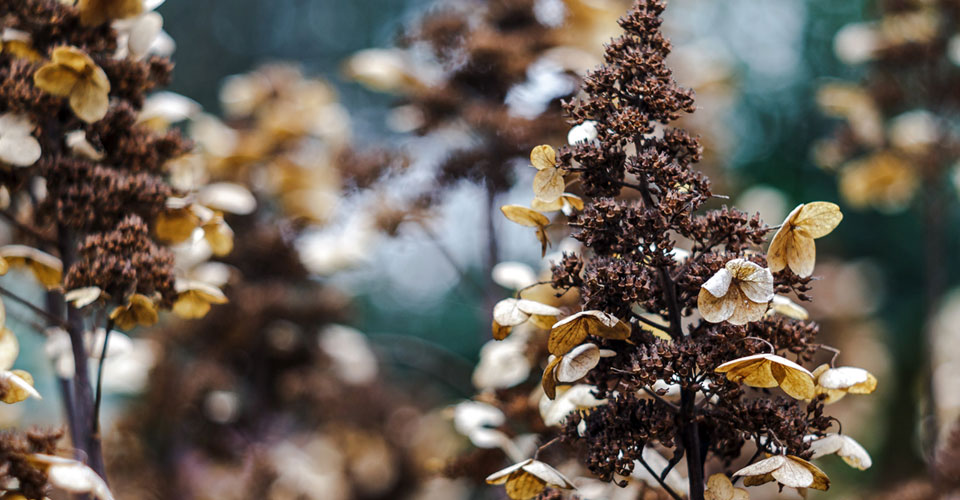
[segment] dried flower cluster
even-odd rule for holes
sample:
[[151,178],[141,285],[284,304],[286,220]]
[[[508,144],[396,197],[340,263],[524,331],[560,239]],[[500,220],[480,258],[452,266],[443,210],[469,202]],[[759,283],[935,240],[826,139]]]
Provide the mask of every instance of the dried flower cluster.
[[174,178],[183,183],[200,181],[219,190],[202,189],[199,198],[236,208],[225,218],[239,233],[232,253],[181,271],[194,283],[193,295],[203,295],[204,286],[224,286],[231,303],[215,308],[202,321],[173,323],[150,331],[157,359],[142,395],[120,424],[117,440],[109,457],[114,487],[120,497],[314,498],[335,499],[403,498],[422,485],[423,470],[401,428],[414,429],[420,415],[412,406],[397,414],[403,401],[379,372],[379,362],[363,334],[340,324],[349,320],[349,298],[334,287],[317,281],[310,271],[322,260],[322,270],[332,272],[344,261],[333,252],[359,250],[336,243],[322,250],[301,246],[305,234],[322,230],[339,214],[333,209],[356,188],[395,166],[394,161],[349,150],[349,121],[328,82],[304,76],[296,66],[276,64],[226,79],[221,94],[226,120],[197,112],[191,115],[189,128],[198,145],[194,156],[176,165]]
[[[46,307],[30,306],[46,326],[47,342],[63,392],[72,445],[91,468],[71,459],[54,457],[55,448],[46,446],[29,462],[48,475],[50,485],[101,498],[112,498],[105,484],[98,419],[104,358],[113,353],[114,343],[130,340],[112,329],[126,330],[157,322],[159,309],[183,310],[183,301],[195,301],[176,272],[174,254],[168,246],[205,234],[220,253],[228,252],[232,235],[222,220],[221,208],[196,201],[197,191],[182,189],[169,181],[169,163],[189,153],[192,144],[169,126],[169,108],[154,106],[157,98],[146,95],[169,81],[171,44],[160,28],[162,21],[152,10],[162,2],[137,0],[61,2],[54,0],[10,0],[0,4],[0,180],[3,196],[2,217],[11,225],[14,242],[2,247],[3,271],[9,266],[28,268],[47,291]],[[36,395],[28,375],[13,369],[4,378],[5,401],[14,402],[27,394]],[[205,214],[181,223],[175,239],[162,221],[178,211]],[[16,337],[5,329],[4,371],[10,369],[16,356]],[[95,390],[88,364],[96,358],[102,359]],[[35,482],[21,481],[22,493],[31,498],[44,496],[31,489]],[[26,300],[5,289],[2,293],[27,304]],[[210,303],[226,301],[219,289]],[[111,336],[117,341],[106,347]]]
[[[518,294],[494,307],[493,335],[523,353],[513,362],[545,366],[539,408],[531,408],[520,386],[527,377],[480,377],[498,392],[477,397],[496,410],[530,424],[543,444],[535,453],[521,436],[483,440],[476,430],[467,434],[479,446],[500,448],[517,463],[486,478],[489,483],[504,484],[511,499],[531,499],[549,488],[569,488],[573,483],[539,459],[541,454],[562,458],[554,443],[564,443],[598,480],[626,485],[630,478],[658,485],[670,498],[745,498],[746,492],[733,486],[730,477],[746,486],[775,482],[784,487],[827,490],[830,480],[810,459],[837,453],[855,468],[869,468],[870,456],[848,436],[829,432],[833,421],[823,413],[826,402],[846,393],[870,393],[877,380],[864,370],[828,364],[814,373],[806,369],[823,347],[815,342],[818,325],[805,321],[806,312],[787,296],[806,301],[815,261],[814,239],[830,234],[843,217],[833,203],[816,202],[799,205],[778,228],[765,255],[761,249],[773,228],[736,209],[702,210],[712,197],[708,179],[691,168],[702,156],[698,139],[668,124],[694,109],[693,93],[678,86],[664,62],[672,47],[660,31],[664,0],[639,0],[620,23],[625,33],[607,46],[604,65],[585,76],[582,97],[564,105],[573,126],[571,145],[556,152],[549,146],[534,147],[530,161],[539,172],[533,186],[534,206],[504,206],[507,219],[534,228],[546,247],[548,226],[567,226],[581,246],[578,252],[566,252],[552,265],[552,299],[532,278],[515,279]],[[563,207],[542,205],[567,196],[555,186],[567,185],[576,177],[586,197],[566,207],[569,218],[547,216]],[[753,454],[744,468],[707,479],[706,471],[728,469],[745,453]],[[681,462],[686,464],[686,479],[674,477]]]

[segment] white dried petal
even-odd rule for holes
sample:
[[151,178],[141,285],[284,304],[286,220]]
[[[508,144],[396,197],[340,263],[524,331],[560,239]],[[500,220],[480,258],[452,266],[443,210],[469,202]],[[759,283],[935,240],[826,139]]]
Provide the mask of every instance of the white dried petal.
[[492,271],[492,278],[495,283],[505,288],[517,290],[530,286],[537,282],[536,273],[531,267],[523,263],[509,261],[496,264]]
[[820,375],[818,379],[818,384],[824,388],[829,389],[846,389],[861,383],[867,382],[870,376],[869,372],[863,369],[854,367],[838,367],[829,369]]
[[725,296],[732,282],[732,274],[726,269],[721,269],[703,284],[702,288],[708,291],[712,296],[720,298]]
[[493,315],[494,321],[503,326],[515,326],[521,324],[529,319],[529,314],[519,310],[519,299],[508,298],[500,301],[494,306]]
[[598,132],[596,126],[596,121],[588,120],[571,128],[567,137],[568,144],[573,145],[590,142],[598,138]]
[[555,374],[557,381],[567,383],[574,382],[582,378],[599,363],[601,355],[600,350],[595,344],[589,343],[578,346],[563,356],[558,365]]

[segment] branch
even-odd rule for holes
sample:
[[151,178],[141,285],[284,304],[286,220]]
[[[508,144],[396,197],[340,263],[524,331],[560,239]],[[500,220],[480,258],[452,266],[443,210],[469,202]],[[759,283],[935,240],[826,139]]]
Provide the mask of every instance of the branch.
[[684,500],[682,496],[676,493],[670,486],[666,484],[665,480],[660,478],[659,474],[653,471],[652,469],[645,461],[642,457],[642,450],[641,452],[641,456],[637,459],[650,474],[671,497],[676,500]]
[[107,319],[104,340],[100,354],[100,358],[98,361],[98,371],[97,375],[94,408],[93,431],[94,435],[98,435],[100,431],[99,420],[100,410],[102,398],[102,384],[104,365],[107,354],[108,343],[113,326],[113,319]]
[[631,315],[639,321],[644,323],[654,328],[656,328],[665,332],[669,332],[671,327],[659,324],[642,316],[635,313],[631,311]]
[[49,321],[51,323],[62,328],[67,329],[67,324],[62,319],[53,315],[47,311],[35,305],[26,299],[21,297],[15,293],[5,288],[0,287],[0,294],[4,295],[13,300],[25,306],[33,312]]

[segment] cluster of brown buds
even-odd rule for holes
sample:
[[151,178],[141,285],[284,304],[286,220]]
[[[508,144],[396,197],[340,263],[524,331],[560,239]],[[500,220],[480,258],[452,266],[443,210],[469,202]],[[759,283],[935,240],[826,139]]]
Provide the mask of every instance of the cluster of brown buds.
[[386,122],[396,131],[441,138],[441,158],[432,169],[430,181],[419,187],[405,203],[422,209],[437,204],[450,189],[465,180],[482,184],[486,195],[488,245],[485,266],[489,269],[497,260],[497,244],[492,220],[496,211],[496,198],[515,184],[516,165],[543,138],[560,138],[565,131],[561,116],[560,99],[574,95],[580,74],[597,61],[596,55],[573,45],[606,30],[602,15],[606,10],[587,1],[541,2],[530,0],[494,0],[487,2],[449,2],[427,14],[401,36],[401,48],[364,50],[358,53],[345,64],[348,75],[372,89],[397,94],[402,98]]
[[[349,118],[327,81],[307,76],[295,65],[277,63],[226,79],[220,92],[224,118],[198,112],[190,113],[187,128],[197,145],[192,155],[174,163],[172,179],[188,190],[191,182],[201,184],[199,199],[228,201],[235,208],[224,218],[240,234],[231,254],[188,267],[195,259],[179,258],[180,271],[192,280],[225,286],[231,300],[199,321],[167,323],[146,333],[157,346],[155,363],[145,389],[119,423],[108,453],[112,485],[119,497],[160,497],[274,498],[375,499],[402,498],[423,485],[421,464],[413,459],[416,449],[390,426],[417,427],[420,415],[384,380],[378,359],[365,335],[340,323],[349,321],[349,298],[335,287],[316,279],[316,274],[330,274],[363,255],[365,243],[377,230],[374,214],[366,214],[367,222],[340,241],[322,246],[309,243],[310,235],[335,224],[341,213],[335,209],[395,165],[396,159],[352,150],[349,139]],[[210,254],[184,248],[185,255]],[[406,409],[401,418],[395,416],[402,404]]]
[[[170,309],[185,317],[202,317],[213,303],[227,302],[218,287],[183,279],[176,271],[174,254],[167,245],[202,241],[218,256],[230,252],[233,234],[222,218],[229,207],[217,203],[218,196],[200,186],[187,191],[169,182],[169,164],[191,151],[191,144],[169,125],[179,119],[179,101],[166,94],[146,95],[170,80],[172,43],[161,29],[162,20],[154,10],[162,1],[142,0],[60,2],[56,0],[9,0],[0,5],[0,175],[2,202],[0,213],[12,229],[10,243],[0,247],[0,269],[5,273],[9,267],[28,269],[47,293],[43,308],[3,287],[3,295],[22,303],[38,316],[38,329],[45,334],[64,399],[72,445],[90,466],[52,456],[53,448],[32,459],[55,486],[101,498],[111,498],[105,484],[98,419],[106,358],[117,352],[116,345],[129,341],[118,331],[156,323],[160,309]],[[5,329],[2,390],[7,403],[36,395],[29,374],[11,369],[17,354],[16,336]],[[90,360],[100,362],[95,384],[91,378]]]
[[[835,203],[815,202],[798,205],[777,228],[734,209],[700,210],[713,198],[707,178],[690,168],[702,156],[697,138],[667,124],[694,110],[693,93],[676,85],[664,61],[671,47],[660,31],[664,0],[639,0],[620,23],[625,33],[607,46],[604,65],[586,75],[582,97],[564,106],[574,125],[570,143],[558,152],[549,146],[537,146],[530,155],[536,170],[531,208],[515,205],[501,208],[509,220],[534,228],[545,249],[556,226],[569,227],[580,251],[566,252],[554,263],[549,281],[555,297],[542,299],[542,284],[530,283],[494,307],[493,335],[506,342],[521,334],[520,363],[544,366],[538,408],[541,419],[534,428],[544,444],[529,458],[529,444],[486,426],[465,426],[472,441],[503,449],[517,463],[486,478],[489,483],[506,485],[507,495],[516,500],[535,498],[547,488],[567,489],[577,484],[539,458],[556,443],[565,444],[597,479],[628,487],[631,478],[651,482],[672,498],[711,499],[748,498],[747,491],[733,485],[742,478],[745,487],[774,482],[783,487],[827,490],[830,480],[809,460],[836,453],[852,466],[863,470],[872,464],[867,452],[847,435],[828,431],[834,421],[823,414],[824,406],[848,394],[867,394],[876,388],[877,380],[862,368],[835,366],[838,350],[814,342],[818,327],[794,300],[805,301],[816,259],[815,239],[828,235],[843,219]],[[518,376],[477,399],[505,414],[530,415],[515,395],[526,379]],[[806,368],[821,350],[833,352],[833,357],[812,372]],[[576,179],[584,197],[566,193],[566,187]],[[753,454],[742,467],[730,468],[744,453]],[[677,464],[686,464],[686,480],[676,478]],[[761,249],[772,229],[776,230],[765,254]],[[569,465],[573,475],[583,470]]]

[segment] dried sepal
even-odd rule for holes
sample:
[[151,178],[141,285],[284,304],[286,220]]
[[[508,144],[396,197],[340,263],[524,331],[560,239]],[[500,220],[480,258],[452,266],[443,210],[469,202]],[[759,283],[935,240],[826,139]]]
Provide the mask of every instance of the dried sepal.
[[109,107],[110,82],[102,69],[81,49],[69,46],[62,46],[54,49],[51,61],[38,69],[34,75],[34,84],[39,88],[53,95],[69,98],[69,103],[77,117],[88,123],[96,122],[105,116]]
[[558,471],[547,464],[534,459],[528,459],[524,461],[501,470],[492,474],[485,479],[488,484],[505,485],[507,495],[513,500],[527,500],[537,497],[547,486],[562,489],[575,489],[574,485]]
[[64,295],[64,299],[72,304],[74,308],[80,309],[97,301],[104,295],[102,290],[96,286],[91,286],[87,287],[82,287],[67,291]]
[[204,317],[209,311],[212,304],[224,304],[228,302],[227,298],[219,288],[203,282],[191,280],[178,280],[175,284],[176,298],[172,308],[174,314],[185,319],[195,319]]
[[607,399],[599,399],[593,395],[597,389],[594,385],[578,384],[571,386],[557,384],[555,397],[551,399],[545,393],[539,404],[539,411],[544,424],[551,427],[563,424],[569,415],[575,412],[585,413],[596,407],[607,403]]
[[815,394],[815,387],[813,374],[801,366],[787,359],[777,355],[764,353],[745,357],[726,362],[717,367],[714,371],[718,373],[725,373],[728,380],[753,387],[764,388],[779,387],[786,393],[796,399],[811,399]]
[[215,256],[221,257],[227,255],[232,251],[234,243],[234,232],[225,221],[221,213],[216,213],[213,217],[201,226],[206,241],[210,246]]
[[769,270],[747,260],[738,258],[728,261],[723,269],[721,269],[702,285],[698,298],[698,308],[705,321],[716,323],[727,321],[735,326],[762,319],[768,304],[774,298],[773,276]]
[[800,277],[806,277],[811,275],[815,266],[816,254],[814,239],[827,235],[841,222],[843,216],[837,205],[829,202],[814,202],[797,206],[787,217],[773,238],[767,253],[767,262],[771,272],[778,272],[788,267]]
[[12,368],[19,354],[19,343],[15,334],[9,328],[3,327],[0,330],[0,370],[6,371]]
[[157,217],[154,224],[154,234],[159,241],[169,244],[176,244],[181,243],[190,238],[196,229],[203,222],[200,217],[190,206],[180,206],[179,200],[174,200],[173,204],[168,199],[168,207],[166,211],[160,213]]
[[563,193],[565,186],[564,175],[564,171],[556,166],[556,154],[553,148],[548,145],[541,145],[536,147],[531,151],[530,160],[532,165],[538,170],[533,182],[533,190],[536,199],[544,203],[551,203],[559,199]]
[[23,245],[7,245],[0,248],[0,256],[9,266],[18,267],[24,267],[30,270],[39,282],[49,289],[53,289],[60,285],[62,277],[62,262],[56,257],[35,248]]
[[2,113],[0,117],[0,164],[12,165],[19,167],[24,167],[32,165],[41,157],[41,147],[38,141],[32,134],[34,124],[26,116],[12,113]]
[[744,476],[744,485],[749,486],[761,485],[770,482],[775,481],[784,486],[795,488],[811,488],[826,491],[829,487],[830,482],[828,477],[817,467],[811,463],[798,457],[790,455],[774,455],[743,468],[735,473],[733,477]]
[[822,437],[811,436],[811,439],[807,439],[810,444],[809,450],[812,454],[811,458],[814,459],[833,454],[840,456],[849,466],[862,470],[866,470],[872,466],[872,460],[868,452],[855,440],[847,435],[830,433]]
[[790,298],[780,295],[775,295],[770,304],[770,308],[767,314],[777,314],[789,318],[803,321],[809,319],[809,314],[807,310],[794,302]]
[[99,500],[113,500],[113,496],[104,480],[88,466],[76,460],[56,456],[40,454],[34,454],[27,457],[39,468],[44,469],[51,485],[72,494],[88,494]]
[[825,395],[824,404],[831,404],[838,401],[848,394],[870,394],[876,389],[878,382],[875,376],[863,369],[854,367],[843,367],[831,368],[827,363],[817,367],[813,373],[816,385],[816,395]]
[[112,311],[109,317],[114,323],[117,328],[123,330],[129,330],[139,325],[148,326],[155,324],[159,319],[156,305],[152,299],[142,294],[132,294],[126,305],[118,306]]
[[567,193],[563,193],[551,202],[546,202],[536,197],[531,203],[531,208],[539,212],[562,211],[565,215],[570,215],[575,211],[582,211],[585,205],[583,199],[575,194]]
[[[519,325],[534,317],[538,326],[553,322],[562,312],[557,308],[531,300],[509,298],[499,301],[493,308],[493,328],[494,338],[500,340],[510,332],[502,329]],[[546,318],[553,318],[552,321]]]
[[80,13],[80,22],[85,26],[96,26],[110,21],[129,18],[141,14],[144,9],[143,0],[79,0],[77,7]]
[[34,382],[31,374],[23,370],[0,371],[0,384],[3,384],[4,391],[0,401],[9,404],[14,404],[25,400],[31,397],[42,399],[41,395],[34,387]]
[[541,243],[542,251],[542,255],[544,255],[549,244],[549,240],[546,232],[546,228],[549,224],[549,219],[541,213],[526,207],[518,205],[505,205],[501,207],[501,212],[511,221],[523,226],[536,228],[536,236]]
[[734,487],[731,481],[725,474],[718,473],[712,475],[708,478],[706,490],[704,494],[705,500],[749,500],[749,495],[746,489]]
[[548,350],[551,354],[562,356],[581,343],[590,335],[616,340],[625,340],[629,338],[632,331],[631,326],[612,315],[601,311],[592,310],[579,312],[561,320],[554,324],[548,340]]

